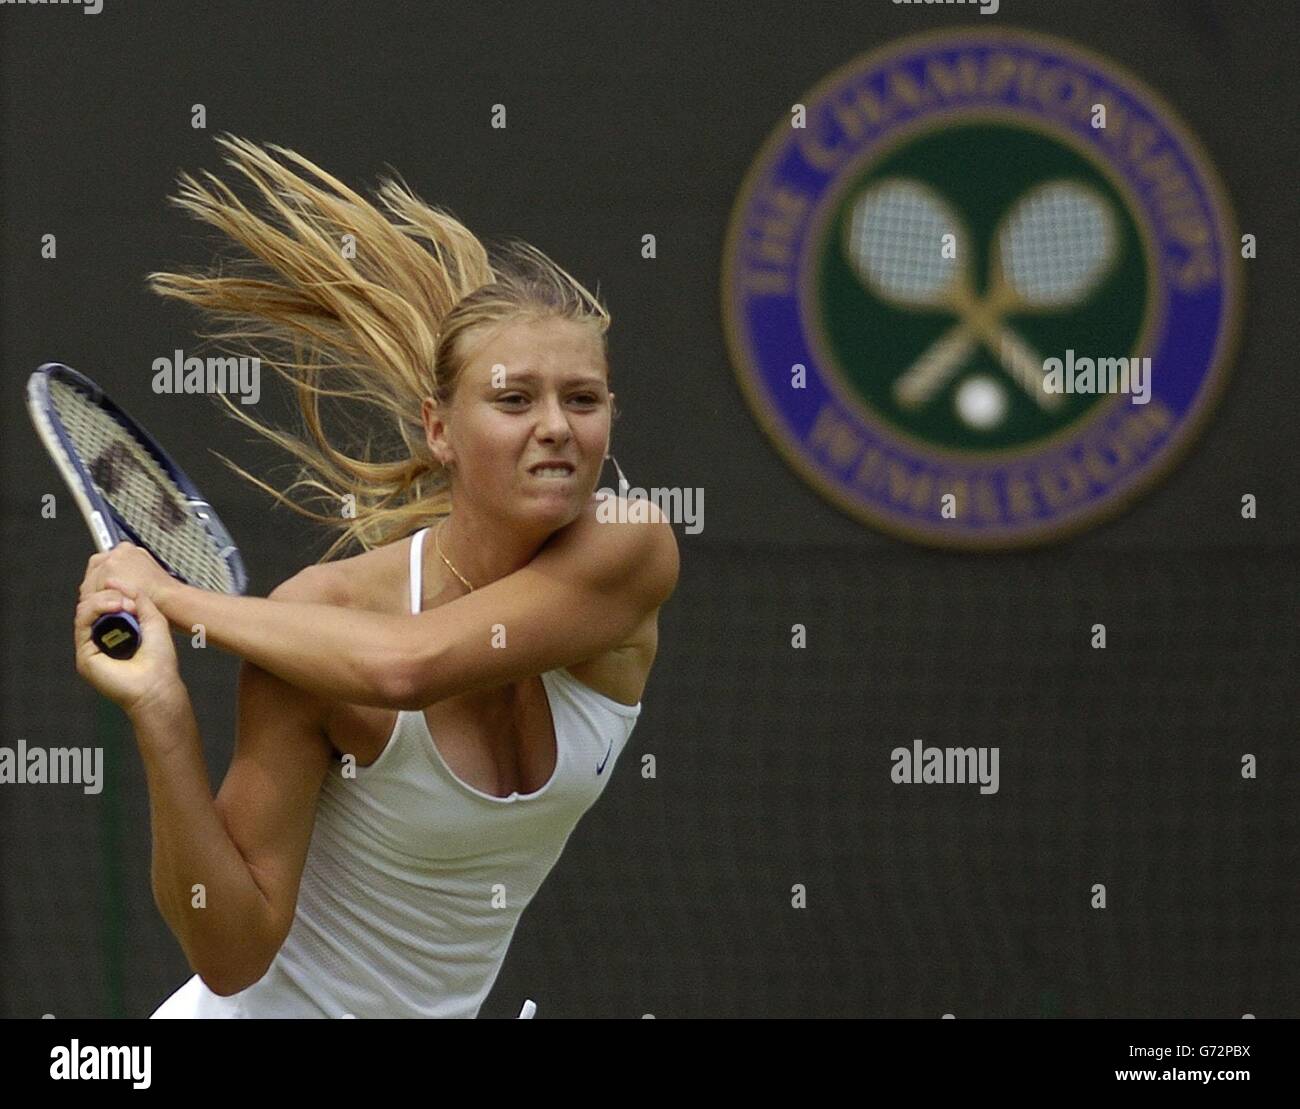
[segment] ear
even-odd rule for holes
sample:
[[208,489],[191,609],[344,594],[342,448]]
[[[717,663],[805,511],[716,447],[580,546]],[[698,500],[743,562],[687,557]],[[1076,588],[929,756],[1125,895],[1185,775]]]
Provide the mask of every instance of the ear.
[[425,433],[426,443],[435,460],[445,467],[454,463],[454,453],[446,437],[446,423],[442,409],[432,397],[425,397],[422,402],[421,415]]

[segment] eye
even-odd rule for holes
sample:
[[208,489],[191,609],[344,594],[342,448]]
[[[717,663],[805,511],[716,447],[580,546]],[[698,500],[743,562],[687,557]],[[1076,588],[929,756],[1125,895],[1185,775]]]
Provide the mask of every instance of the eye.
[[516,402],[526,403],[528,398],[522,394],[516,393],[514,394],[508,394],[497,398],[498,402],[512,405]]
[[600,398],[596,395],[592,393],[582,393],[571,398],[581,404],[588,405],[593,405],[598,403]]

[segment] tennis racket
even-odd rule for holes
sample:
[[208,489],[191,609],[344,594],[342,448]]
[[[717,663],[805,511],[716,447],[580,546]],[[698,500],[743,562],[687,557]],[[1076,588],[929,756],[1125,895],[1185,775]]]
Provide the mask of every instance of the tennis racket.
[[[37,432],[68,487],[101,553],[126,540],[147,550],[173,577],[203,589],[241,595],[248,584],[242,558],[220,519],[187,476],[162,448],[91,380],[62,364],[46,363],[29,377],[27,394],[28,410]],[[142,635],[137,617],[123,611],[99,616],[92,629],[92,638],[103,653],[118,660],[134,656]]]

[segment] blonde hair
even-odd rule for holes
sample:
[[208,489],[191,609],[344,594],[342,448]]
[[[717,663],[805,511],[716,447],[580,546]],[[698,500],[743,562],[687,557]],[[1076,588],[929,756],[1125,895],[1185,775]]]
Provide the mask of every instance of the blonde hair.
[[[306,437],[261,424],[223,394],[218,395],[232,415],[299,459],[298,477],[283,493],[219,454],[228,467],[301,515],[342,532],[320,561],[352,542],[367,550],[387,544],[450,511],[450,476],[428,450],[420,414],[423,397],[450,404],[476,333],[516,320],[567,319],[592,325],[605,350],[611,317],[596,297],[538,249],[514,239],[492,253],[454,216],[419,199],[401,179],[384,178],[375,194],[385,212],[295,151],[227,135],[216,139],[228,152],[225,161],[252,182],[272,219],[254,212],[220,179],[205,170],[203,183],[183,172],[172,203],[222,232],[252,255],[203,272],[148,274],[154,292],[196,305],[231,326],[201,337],[220,343],[242,344],[294,386]],[[329,397],[378,409],[401,440],[394,457],[376,458],[368,433],[358,453],[331,442],[322,422],[321,399]],[[334,512],[319,512],[288,496],[303,485],[334,506]],[[270,156],[267,149],[314,176],[324,188]],[[350,493],[354,515],[341,512]]]

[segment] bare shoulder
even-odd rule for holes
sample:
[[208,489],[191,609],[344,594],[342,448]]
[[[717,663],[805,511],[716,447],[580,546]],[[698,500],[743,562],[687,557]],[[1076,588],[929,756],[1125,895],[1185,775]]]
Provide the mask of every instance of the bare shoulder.
[[[403,557],[397,548],[405,549],[405,543],[394,543],[351,557],[331,562],[308,565],[274,588],[267,598],[293,603],[324,604],[337,607],[379,609],[386,607],[377,601],[390,591],[382,588],[396,571],[395,563]],[[399,568],[405,573],[405,562]]]
[[570,575],[603,592],[619,591],[632,596],[644,615],[625,643],[604,654],[567,668],[576,679],[622,704],[633,705],[640,700],[658,650],[658,613],[676,589],[680,563],[677,542],[670,523],[652,502],[606,496],[592,498],[579,518],[553,536],[533,563],[553,573]]
[[293,603],[343,605],[345,601],[346,578],[337,571],[335,564],[311,564],[300,570],[274,588],[268,595],[268,599]]
[[657,609],[670,597],[676,586],[680,569],[679,547],[670,522],[651,501],[607,496],[592,496],[580,517],[554,535],[536,558],[539,567],[560,566],[599,588],[631,589],[641,596],[648,609]]

